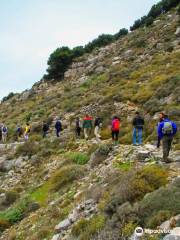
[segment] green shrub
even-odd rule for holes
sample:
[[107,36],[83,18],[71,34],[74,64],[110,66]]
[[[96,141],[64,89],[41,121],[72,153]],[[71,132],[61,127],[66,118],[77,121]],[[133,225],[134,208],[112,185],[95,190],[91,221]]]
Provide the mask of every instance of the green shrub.
[[[28,214],[33,211],[32,210],[32,208],[30,208],[30,206],[32,203],[27,198],[22,200],[21,201],[4,211],[1,211],[0,214],[0,222],[4,223],[4,231],[5,229],[5,228],[16,223],[20,221]],[[37,209],[33,209],[34,211],[38,209],[36,208]]]
[[12,204],[13,203],[18,199],[19,195],[17,192],[13,191],[9,191],[5,193],[5,199],[2,204],[6,206],[8,206]]
[[176,180],[167,187],[161,188],[158,190],[150,194],[139,203],[139,207],[138,212],[140,220],[141,218],[141,223],[145,225],[146,226],[149,220],[151,224],[151,219],[153,219],[160,211],[162,214],[162,211],[167,213],[168,211],[171,216],[174,216],[178,214],[179,214],[180,210],[180,200],[179,202],[180,196],[180,179],[176,178],[178,179]]
[[73,226],[72,231],[72,235],[77,238],[81,240],[85,240],[84,239],[88,240],[92,239],[93,235],[94,235],[104,227],[105,223],[105,217],[101,215],[95,215],[97,216],[93,216],[90,220],[85,219],[81,219],[78,223]]
[[66,157],[73,162],[80,165],[83,165],[87,163],[89,159],[89,156],[87,154],[79,152],[68,152],[70,153],[66,153],[65,156]]
[[162,223],[167,220],[171,217],[171,213],[168,211],[165,210],[161,211],[161,210],[158,212],[148,220],[147,225],[149,228],[153,229],[158,226]]
[[70,165],[63,167],[59,170],[55,172],[55,173],[52,177],[51,181],[52,185],[52,190],[59,190],[61,188],[66,186],[71,183],[75,180],[77,180],[84,176],[85,172],[84,168],[80,166],[72,164],[73,165]]
[[38,153],[40,149],[40,145],[38,144],[36,143],[38,142],[34,142],[30,140],[26,142],[22,145],[19,145],[17,149],[16,150],[16,156],[20,156],[20,155],[24,156],[28,156],[30,157]]
[[122,230],[122,237],[125,238],[123,237],[128,238],[133,234],[135,229],[137,226],[137,224],[132,222],[130,222],[126,224],[125,225]]
[[153,166],[149,166],[137,171],[133,170],[131,170],[127,172],[122,172],[121,170],[121,176],[118,177],[114,176],[116,180],[116,177],[120,183],[118,187],[114,187],[112,197],[107,206],[105,210],[106,210],[107,214],[112,215],[117,212],[117,207],[126,202],[134,203],[135,202],[142,199],[146,194],[155,190],[162,186],[164,186],[167,182],[167,174],[165,170],[159,167]]

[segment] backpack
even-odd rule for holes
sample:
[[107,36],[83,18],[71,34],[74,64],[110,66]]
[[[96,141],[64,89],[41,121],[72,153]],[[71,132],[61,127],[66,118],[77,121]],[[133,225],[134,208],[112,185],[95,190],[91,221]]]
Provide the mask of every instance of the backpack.
[[165,135],[171,135],[173,133],[173,129],[172,124],[171,122],[164,122],[164,125],[162,129],[162,133]]
[[117,119],[115,119],[113,123],[113,130],[115,131],[119,131],[120,127],[120,121]]
[[6,133],[7,132],[7,128],[4,126],[2,130],[3,133]]

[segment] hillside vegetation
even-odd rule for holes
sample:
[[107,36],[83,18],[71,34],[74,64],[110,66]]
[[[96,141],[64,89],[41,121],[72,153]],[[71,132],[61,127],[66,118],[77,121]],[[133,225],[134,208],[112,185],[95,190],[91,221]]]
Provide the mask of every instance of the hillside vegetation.
[[[61,53],[71,55],[65,67],[58,62],[63,69],[51,78],[42,80],[29,89],[20,94],[11,94],[0,105],[1,122],[5,122],[9,129],[8,145],[0,145],[0,239],[6,240],[39,240],[44,239],[65,240],[124,240],[129,239],[137,226],[154,229],[161,226],[167,219],[171,228],[180,227],[180,206],[179,202],[180,186],[179,131],[175,138],[171,155],[172,163],[163,165],[161,161],[162,152],[154,147],[156,140],[156,129],[158,113],[162,111],[168,112],[171,119],[179,125],[180,107],[180,29],[179,8],[176,1],[172,1],[172,6],[156,15],[151,24],[143,24],[134,31],[128,33],[124,30],[123,34],[107,44],[94,46],[91,50],[80,53],[83,48],[78,48],[74,56],[69,48],[61,48]],[[93,139],[86,141],[82,139],[75,139],[74,128],[74,121],[77,116],[83,117],[86,113],[103,118],[102,143],[98,143]],[[140,110],[145,117],[144,146],[135,147],[131,145],[132,139],[132,129],[131,122],[136,110]],[[110,138],[109,124],[114,113],[121,118],[120,145],[113,145]],[[32,129],[29,141],[24,143],[15,143],[15,131],[17,124],[24,124],[30,122]],[[54,135],[54,119],[57,115],[62,119],[63,131],[59,140]],[[43,119],[47,121],[51,126],[49,137],[43,140],[41,131]],[[144,239],[161,239],[162,235],[146,236]],[[162,0],[161,4],[169,3]],[[53,58],[57,56],[55,51]]]

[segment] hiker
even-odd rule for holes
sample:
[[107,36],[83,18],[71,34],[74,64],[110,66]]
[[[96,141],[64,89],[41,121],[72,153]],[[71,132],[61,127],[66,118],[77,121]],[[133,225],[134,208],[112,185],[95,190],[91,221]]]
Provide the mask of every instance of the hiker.
[[136,145],[137,145],[137,137],[138,139],[138,144],[141,145],[142,143],[142,135],[144,124],[144,119],[141,115],[140,117],[140,113],[138,112],[136,112],[136,114],[132,122],[133,126],[134,126],[133,133],[133,144]]
[[31,130],[30,124],[28,123],[26,123],[25,132],[24,133],[24,137],[26,141],[29,139],[29,134]]
[[43,133],[43,137],[44,139],[47,135],[49,130],[49,126],[44,120],[43,122],[43,128],[42,126]]
[[100,129],[102,126],[102,119],[98,117],[95,119],[94,127],[95,127],[94,131],[94,135],[95,135],[97,141],[99,141],[101,137],[100,133]]
[[2,139],[2,125],[0,125],[0,142]]
[[112,139],[114,142],[118,142],[119,137],[120,125],[120,119],[116,116],[114,116],[112,122],[111,128],[112,134]]
[[[162,111],[159,115],[159,118],[158,127],[160,123],[163,122],[164,118],[164,114]],[[160,146],[161,139],[158,134],[157,141],[157,148],[161,147]]]
[[22,129],[20,125],[17,125],[16,134],[16,140],[19,141],[19,140],[22,135]]
[[57,138],[58,137],[60,137],[60,133],[62,130],[62,125],[60,120],[58,119],[55,124],[55,129]]
[[76,120],[75,125],[75,129],[76,137],[80,137],[81,135],[81,129],[82,129],[81,125],[81,121],[79,117],[77,117]]
[[2,142],[5,143],[7,141],[8,129],[4,124],[1,126],[2,140]]
[[87,113],[86,116],[84,118],[83,125],[84,135],[85,139],[88,139],[91,133],[93,125],[92,122],[92,117],[90,117]]
[[174,135],[175,135],[177,131],[177,127],[175,123],[169,120],[168,115],[165,114],[164,117],[163,121],[159,124],[158,129],[158,135],[161,140],[162,138],[163,154],[163,161],[167,163],[169,162],[168,158],[172,143]]

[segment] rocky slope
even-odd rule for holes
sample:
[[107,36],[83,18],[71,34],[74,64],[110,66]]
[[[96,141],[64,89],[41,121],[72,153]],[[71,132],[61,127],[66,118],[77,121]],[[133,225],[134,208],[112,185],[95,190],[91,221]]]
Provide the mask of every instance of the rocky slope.
[[[167,14],[162,15],[149,28],[140,28],[114,43],[104,48],[99,49],[78,59],[72,65],[65,74],[65,78],[62,82],[50,83],[42,81],[34,85],[31,89],[16,95],[0,105],[0,111],[1,121],[6,123],[9,127],[9,144],[0,146],[0,239],[26,239],[30,240],[51,239],[55,240],[122,239],[130,239],[137,226],[154,229],[169,224],[169,228],[180,227],[180,206],[179,202],[180,192],[180,183],[179,132],[175,138],[171,157],[172,163],[164,165],[161,161],[162,152],[154,147],[156,139],[156,132],[155,128],[159,111],[166,110],[172,118],[179,124],[180,110],[179,106],[180,78],[179,62],[180,56],[180,36],[179,17],[175,8]],[[75,139],[73,129],[73,121],[77,115],[82,117],[86,112],[103,118],[102,140],[99,144],[93,138],[87,142],[82,139]],[[146,125],[144,138],[146,145],[137,147],[131,146],[131,120],[134,113],[139,108],[145,115]],[[111,143],[108,125],[113,114],[119,115],[122,120],[122,126],[120,140],[121,144],[116,146]],[[29,142],[14,143],[14,129],[17,123],[23,123],[27,120],[31,122],[32,132]],[[58,115],[62,118],[64,130],[60,139],[53,138],[53,118]],[[42,139],[40,132],[43,118],[51,124],[51,132],[47,139]],[[158,234],[154,236],[145,236],[145,239],[161,239]]]

